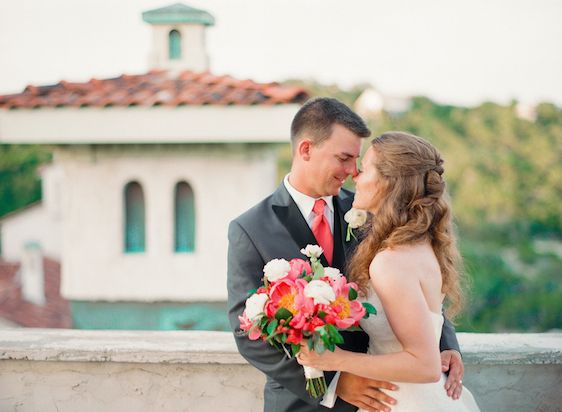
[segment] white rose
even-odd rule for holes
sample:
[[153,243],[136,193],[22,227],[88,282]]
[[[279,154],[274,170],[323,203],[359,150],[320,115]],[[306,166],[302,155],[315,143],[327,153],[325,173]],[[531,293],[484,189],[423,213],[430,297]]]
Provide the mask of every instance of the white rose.
[[304,295],[307,297],[313,298],[315,304],[328,304],[336,299],[335,293],[330,285],[323,281],[319,280],[311,280],[308,284],[304,289]]
[[312,245],[308,244],[304,249],[301,249],[301,253],[305,255],[310,258],[312,257],[319,258],[322,253],[323,253],[323,249],[320,246],[316,245]]
[[324,270],[324,274],[333,280],[336,280],[343,276],[339,270],[339,269],[331,267],[325,267]]
[[290,265],[288,261],[284,259],[273,259],[266,264],[263,269],[266,278],[271,282],[276,281],[285,277],[291,269]]
[[363,210],[351,208],[344,216],[344,219],[352,229],[354,229],[364,225],[367,219],[367,212]]
[[253,321],[258,319],[262,317],[264,310],[264,306],[268,299],[268,295],[264,293],[255,293],[246,300],[246,315],[249,320]]

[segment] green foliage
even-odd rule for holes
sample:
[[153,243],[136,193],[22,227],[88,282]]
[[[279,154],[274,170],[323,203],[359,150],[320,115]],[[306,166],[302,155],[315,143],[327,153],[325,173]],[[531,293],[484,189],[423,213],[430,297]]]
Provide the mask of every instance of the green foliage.
[[336,98],[351,107],[364,90],[368,87],[371,87],[367,84],[362,84],[356,85],[349,89],[345,90],[334,84],[328,85],[317,82],[313,80],[309,80],[289,79],[283,83],[285,84],[294,86],[303,87],[308,90],[311,97],[320,96],[326,96]]
[[41,189],[40,178],[38,174],[38,166],[49,161],[51,157],[49,150],[41,146],[27,145],[12,145],[0,144],[0,217],[8,213],[37,201],[41,199]]
[[536,234],[548,232],[562,235],[562,115],[560,109],[548,104],[539,105],[537,122],[533,123],[517,117],[513,106],[503,106],[488,102],[474,108],[462,108],[440,105],[422,97],[413,98],[411,110],[397,118],[383,114],[379,119],[370,119],[375,136],[387,130],[405,130],[426,138],[435,144],[441,151],[445,160],[446,177],[457,217],[463,224],[474,225],[484,221],[495,224],[522,222],[534,228]]
[[[458,330],[483,332],[522,331],[545,331],[562,328],[562,256],[539,252],[528,238],[509,242],[496,239],[474,238],[468,235],[462,237],[461,248],[467,273],[472,282],[466,309],[458,323]],[[526,259],[530,253],[533,259]]]

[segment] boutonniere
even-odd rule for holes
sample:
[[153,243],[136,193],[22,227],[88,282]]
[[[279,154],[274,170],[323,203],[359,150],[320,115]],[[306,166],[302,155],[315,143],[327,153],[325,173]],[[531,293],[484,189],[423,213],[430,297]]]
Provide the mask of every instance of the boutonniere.
[[346,238],[346,242],[350,241],[351,236],[356,240],[358,240],[352,230],[360,227],[366,223],[367,217],[367,212],[363,210],[351,208],[344,216],[344,220],[348,223]]

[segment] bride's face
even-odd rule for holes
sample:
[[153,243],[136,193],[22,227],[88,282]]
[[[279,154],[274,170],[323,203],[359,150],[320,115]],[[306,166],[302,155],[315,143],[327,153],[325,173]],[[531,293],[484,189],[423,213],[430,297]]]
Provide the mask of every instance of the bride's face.
[[385,190],[384,179],[380,174],[376,168],[377,156],[372,146],[370,147],[363,158],[361,164],[361,170],[354,178],[356,185],[356,192],[353,204],[354,208],[365,210],[375,213],[380,205],[384,195]]

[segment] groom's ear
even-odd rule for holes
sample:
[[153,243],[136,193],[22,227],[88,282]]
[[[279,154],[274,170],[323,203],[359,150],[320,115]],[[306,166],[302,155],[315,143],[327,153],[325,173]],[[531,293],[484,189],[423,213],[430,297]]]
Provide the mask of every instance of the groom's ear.
[[297,143],[297,152],[302,159],[306,161],[310,160],[311,155],[310,153],[312,146],[312,142],[310,139],[304,138]]

